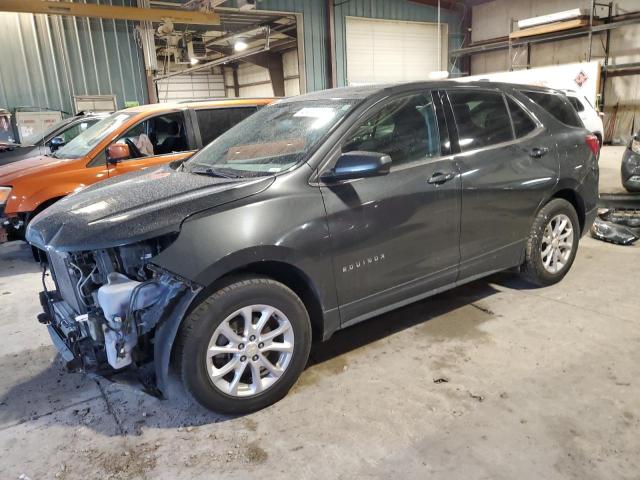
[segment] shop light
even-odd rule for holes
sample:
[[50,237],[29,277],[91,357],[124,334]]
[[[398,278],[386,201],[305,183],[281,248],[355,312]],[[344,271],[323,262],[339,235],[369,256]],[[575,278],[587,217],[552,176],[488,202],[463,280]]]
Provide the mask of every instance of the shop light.
[[236,40],[234,44],[234,50],[238,52],[240,52],[245,50],[248,48],[248,44],[243,40],[239,39],[240,40]]

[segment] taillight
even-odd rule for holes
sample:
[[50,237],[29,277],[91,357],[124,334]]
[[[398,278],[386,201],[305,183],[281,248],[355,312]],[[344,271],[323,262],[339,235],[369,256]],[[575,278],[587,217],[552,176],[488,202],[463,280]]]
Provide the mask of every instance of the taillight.
[[586,136],[585,140],[590,149],[596,157],[598,156],[600,145],[598,138],[598,137],[592,134],[590,134]]

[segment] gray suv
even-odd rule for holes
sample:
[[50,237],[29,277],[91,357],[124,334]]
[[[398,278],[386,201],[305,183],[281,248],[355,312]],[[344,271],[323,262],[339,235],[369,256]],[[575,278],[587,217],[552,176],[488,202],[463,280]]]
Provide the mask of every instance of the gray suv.
[[[33,219],[26,234],[29,242],[39,250],[43,268],[51,271],[54,280],[40,296],[44,311],[40,317],[64,359],[82,368],[103,371],[136,368],[150,389],[164,395],[171,364],[187,389],[205,407],[224,413],[250,412],[276,402],[286,394],[306,366],[312,340],[327,340],[336,331],[388,311],[501,270],[516,267],[538,286],[559,282],[571,268],[580,238],[594,219],[597,198],[599,141],[585,129],[564,95],[554,90],[493,83],[427,82],[388,86],[352,87],[319,92],[283,100],[266,107],[231,129],[186,162],[155,168],[109,180],[68,196]],[[539,104],[542,100],[553,106],[553,115]]]

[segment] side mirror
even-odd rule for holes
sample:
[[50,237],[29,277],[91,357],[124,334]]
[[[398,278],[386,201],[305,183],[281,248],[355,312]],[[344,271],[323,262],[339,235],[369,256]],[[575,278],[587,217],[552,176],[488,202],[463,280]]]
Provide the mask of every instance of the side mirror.
[[63,137],[57,136],[52,138],[49,142],[49,147],[51,151],[52,152],[53,152],[57,150],[66,144],[66,143]]
[[389,173],[392,162],[391,157],[386,154],[377,152],[357,151],[342,153],[335,164],[334,168],[324,173],[321,177],[322,182],[334,182],[338,181],[385,175]]
[[130,150],[128,145],[124,144],[115,143],[106,148],[106,155],[107,163],[112,164],[116,164],[122,161],[130,158]]

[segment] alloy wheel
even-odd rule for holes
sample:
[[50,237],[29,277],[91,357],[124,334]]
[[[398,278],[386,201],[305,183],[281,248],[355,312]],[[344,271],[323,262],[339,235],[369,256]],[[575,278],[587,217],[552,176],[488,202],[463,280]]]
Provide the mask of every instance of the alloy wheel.
[[558,214],[551,219],[545,228],[542,239],[541,248],[541,257],[544,268],[550,273],[555,274],[562,270],[569,260],[572,252],[574,236],[573,227],[570,218],[564,214]]
[[268,305],[250,305],[237,310],[222,321],[212,336],[206,352],[206,366],[209,377],[214,386],[226,394],[235,397],[246,397],[258,394],[268,389],[281,378],[292,358],[294,346],[294,332],[290,321],[280,310]]

